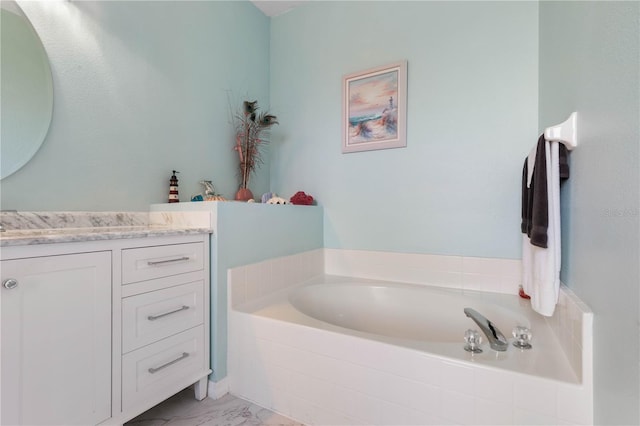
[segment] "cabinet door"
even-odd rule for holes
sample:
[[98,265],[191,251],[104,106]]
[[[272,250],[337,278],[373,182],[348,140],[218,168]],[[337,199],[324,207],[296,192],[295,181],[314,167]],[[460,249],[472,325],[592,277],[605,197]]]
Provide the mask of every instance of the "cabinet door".
[[[95,425],[111,416],[111,252],[97,252],[1,261],[2,288],[0,288],[1,343],[0,347],[1,387],[0,423],[8,425]],[[18,286],[6,285],[8,279],[14,279]]]

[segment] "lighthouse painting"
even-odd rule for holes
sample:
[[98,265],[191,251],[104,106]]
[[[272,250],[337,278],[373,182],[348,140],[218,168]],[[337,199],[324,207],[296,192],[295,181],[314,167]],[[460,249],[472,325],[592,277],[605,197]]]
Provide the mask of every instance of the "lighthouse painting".
[[396,148],[406,146],[405,132],[406,128],[406,62],[401,62],[370,70],[345,76],[343,80],[343,152],[351,152],[378,149]]

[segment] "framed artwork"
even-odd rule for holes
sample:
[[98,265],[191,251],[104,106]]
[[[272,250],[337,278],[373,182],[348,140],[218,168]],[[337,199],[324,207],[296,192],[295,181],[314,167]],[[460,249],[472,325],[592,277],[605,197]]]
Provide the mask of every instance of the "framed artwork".
[[343,76],[342,148],[343,153],[394,148],[406,147],[406,115],[407,93],[407,61],[399,62]]

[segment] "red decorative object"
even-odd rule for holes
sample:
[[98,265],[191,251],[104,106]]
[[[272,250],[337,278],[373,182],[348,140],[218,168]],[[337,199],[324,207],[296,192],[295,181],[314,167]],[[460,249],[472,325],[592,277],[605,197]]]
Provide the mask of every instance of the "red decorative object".
[[314,198],[310,195],[305,194],[303,191],[299,191],[290,198],[290,200],[291,204],[298,205],[312,205],[314,201]]

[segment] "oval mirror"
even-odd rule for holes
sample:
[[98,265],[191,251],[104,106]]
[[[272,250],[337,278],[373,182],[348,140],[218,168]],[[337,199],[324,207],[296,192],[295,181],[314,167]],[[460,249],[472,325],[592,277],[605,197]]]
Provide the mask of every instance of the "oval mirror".
[[50,125],[53,107],[53,87],[51,70],[45,49],[38,35],[25,14],[16,2],[1,0],[0,44],[1,66],[0,79],[1,116],[0,137],[0,179],[7,177],[21,168],[33,157],[43,143]]

